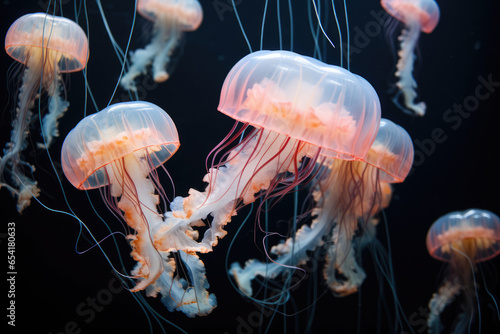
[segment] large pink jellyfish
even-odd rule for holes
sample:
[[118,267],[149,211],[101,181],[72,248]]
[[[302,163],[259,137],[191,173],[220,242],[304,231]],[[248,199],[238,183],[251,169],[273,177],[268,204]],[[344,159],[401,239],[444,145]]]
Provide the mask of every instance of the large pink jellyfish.
[[203,15],[202,8],[197,0],[139,0],[137,3],[137,10],[145,18],[154,22],[153,37],[150,43],[143,49],[139,49],[131,53],[131,60],[132,64],[125,75],[121,78],[121,84],[123,88],[135,91],[136,87],[134,80],[141,74],[147,74],[147,66],[152,66],[153,77],[156,82],[165,82],[169,77],[168,68],[171,56],[182,37],[184,31],[193,31],[197,29],[202,21]]
[[54,138],[58,136],[58,121],[70,105],[60,96],[63,91],[63,85],[61,81],[61,73],[72,72],[82,70],[86,65],[88,57],[88,43],[84,31],[74,22],[65,18],[39,13],[25,15],[16,20],[8,30],[5,40],[5,50],[13,58],[25,66],[22,78],[22,84],[19,90],[15,115],[12,124],[11,138],[4,151],[4,156],[0,158],[0,187],[5,187],[18,198],[17,208],[19,212],[29,205],[32,196],[37,197],[40,192],[35,181],[31,175],[36,168],[30,164],[22,160],[21,153],[28,144],[29,125],[33,120],[31,109],[40,91],[47,93],[49,99],[48,106],[48,112],[42,119],[42,134],[44,142],[38,146],[49,147]]
[[189,275],[193,287],[187,287],[187,280],[172,277],[176,269],[176,263],[169,253],[159,251],[153,243],[154,232],[163,225],[163,216],[156,210],[159,203],[158,194],[163,194],[155,169],[160,166],[174,154],[180,145],[176,128],[172,120],[161,108],[146,102],[128,102],[112,105],[98,113],[86,117],[69,133],[64,142],[61,155],[63,170],[67,178],[76,188],[84,190],[109,186],[110,196],[103,196],[109,203],[108,207],[114,208],[137,233],[128,237],[133,250],[131,254],[138,263],[132,273],[137,279],[137,284],[131,291],[135,292],[146,288],[148,294],[155,297],[158,291],[163,295],[162,301],[171,310],[176,309],[184,312],[190,316],[208,314],[215,306],[215,297],[206,292],[205,287],[204,268],[197,256],[183,253],[179,255]]
[[500,218],[490,211],[477,209],[470,209],[462,212],[452,212],[441,217],[431,226],[427,235],[426,244],[430,255],[439,260],[449,263],[447,276],[440,288],[432,297],[429,303],[430,311],[428,321],[429,333],[440,333],[443,328],[440,319],[441,314],[447,306],[451,304],[462,292],[466,296],[461,307],[462,313],[458,315],[453,326],[453,333],[470,332],[470,322],[474,320],[474,315],[478,310],[476,306],[477,290],[475,275],[477,264],[491,259],[500,254]]
[[[380,120],[380,106],[378,97],[372,86],[364,79],[340,67],[325,64],[315,59],[286,51],[259,51],[246,56],[235,65],[226,77],[221,93],[219,110],[244,124],[242,130],[230,133],[216,149],[226,147],[239,138],[243,129],[248,131],[245,137],[223,157],[222,161],[210,169],[204,180],[208,185],[203,193],[191,188],[188,198],[177,197],[171,204],[172,212],[167,213],[166,225],[155,237],[156,243],[164,252],[179,249],[192,252],[209,252],[226,233],[223,228],[232,219],[239,207],[253,202],[260,196],[266,198],[283,195],[308,180],[315,171],[315,161],[335,157],[342,157],[348,159],[365,155],[376,137]],[[208,227],[201,240],[197,240],[199,231],[192,228],[204,225],[208,219]]]
[[[230,135],[215,149],[227,147],[239,137],[244,129],[248,131],[244,139],[223,156],[222,161],[210,169],[204,180],[208,184],[204,192],[191,189],[188,197],[178,197],[171,203],[172,212],[167,213],[166,225],[155,238],[157,243],[164,252],[179,249],[208,253],[226,233],[223,228],[235,214],[239,206],[251,203],[260,195],[269,197],[280,181],[286,181],[287,185],[279,194],[289,191],[313,173],[315,161],[321,156],[336,157],[340,156],[351,157],[352,152],[364,156],[374,140],[378,129],[380,117],[380,107],[377,94],[366,80],[339,67],[325,64],[315,59],[286,51],[258,51],[246,56],[233,67],[227,76],[221,91],[219,110],[238,121],[244,123],[243,129]],[[210,215],[212,219],[201,240],[196,242],[199,232],[192,227],[206,225],[203,221]],[[312,161],[301,166],[303,157],[310,157]],[[247,125],[251,125],[256,129],[250,129]]]
[[306,263],[312,251],[321,246],[327,246],[326,262],[323,274],[329,287],[336,295],[343,296],[356,292],[366,276],[362,268],[356,261],[355,251],[360,250],[375,238],[375,229],[377,221],[373,216],[389,204],[392,192],[389,183],[402,182],[410,170],[413,159],[413,145],[410,137],[404,129],[388,120],[382,118],[375,141],[365,156],[357,156],[357,160],[347,160],[328,158],[318,163],[319,173],[314,184],[313,195],[316,205],[312,212],[315,217],[311,225],[304,224],[294,236],[273,247],[270,252],[275,256],[270,263],[265,263],[255,260],[248,261],[243,269],[237,262],[230,267],[230,274],[234,276],[241,291],[248,295],[252,295],[251,281],[257,276],[275,278],[289,269]]
[[[425,102],[415,103],[417,84],[412,74],[415,57],[415,49],[419,38],[420,32],[431,33],[438,23],[440,15],[439,7],[434,0],[381,0],[381,4],[387,12],[398,20],[404,23],[405,27],[398,39],[400,42],[399,60],[396,66],[397,70],[396,75],[399,79],[396,86],[400,89],[393,101],[405,112],[419,116],[424,116],[426,111],[426,106]],[[399,102],[399,94],[403,95],[403,106]]]

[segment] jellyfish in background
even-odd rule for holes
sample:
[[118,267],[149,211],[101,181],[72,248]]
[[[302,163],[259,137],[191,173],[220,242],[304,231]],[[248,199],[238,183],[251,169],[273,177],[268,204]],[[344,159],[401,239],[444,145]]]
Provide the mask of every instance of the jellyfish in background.
[[[419,38],[420,32],[431,33],[435,28],[439,21],[440,13],[437,3],[433,0],[382,0],[381,3],[383,7],[387,12],[405,25],[404,29],[398,39],[400,42],[399,60],[396,66],[397,70],[395,75],[399,78],[396,84],[399,90],[393,100],[396,105],[405,112],[413,115],[424,116],[426,111],[426,105],[423,101],[415,103],[417,83],[412,75],[415,58],[415,49]],[[398,102],[401,93],[403,96],[403,105]]]
[[252,290],[251,282],[256,276],[260,276],[273,279],[293,268],[306,263],[309,259],[311,252],[322,246],[327,248],[324,276],[329,287],[337,296],[345,296],[356,292],[365,278],[365,273],[356,260],[355,251],[360,250],[375,238],[375,228],[378,222],[374,217],[380,210],[388,206],[392,195],[390,183],[403,182],[411,167],[413,160],[413,145],[410,137],[404,129],[388,120],[382,118],[377,136],[370,149],[364,157],[355,155],[357,160],[345,160],[333,158],[327,158],[318,163],[319,170],[312,192],[316,205],[312,212],[313,220],[311,226],[304,224],[297,232],[294,238],[290,238],[272,248],[271,252],[274,256],[270,263],[263,263],[257,260],[248,260],[243,269],[238,263],[233,263],[230,270],[242,292],[251,296]]
[[131,53],[131,60],[132,64],[125,75],[121,78],[121,84],[124,89],[135,91],[136,87],[134,80],[141,74],[147,74],[147,66],[152,66],[153,77],[156,82],[165,82],[169,77],[167,70],[170,60],[170,56],[177,46],[181,38],[184,31],[193,31],[197,29],[201,23],[203,16],[202,8],[197,0],[139,0],[137,3],[137,10],[145,18],[154,22],[153,37],[150,44],[143,49],[139,49]]
[[190,316],[208,314],[215,306],[215,297],[207,294],[203,265],[196,255],[181,253],[180,256],[194,286],[189,288],[186,280],[173,276],[176,269],[176,263],[169,253],[159,251],[153,241],[155,231],[163,225],[163,216],[157,210],[160,195],[164,194],[155,169],[160,166],[174,154],[180,145],[176,128],[171,118],[160,108],[153,104],[145,102],[128,102],[112,105],[98,113],[86,117],[69,133],[64,142],[61,155],[63,170],[68,180],[78,189],[85,190],[109,186],[109,196],[102,196],[108,203],[108,207],[115,210],[137,233],[128,237],[133,250],[131,255],[138,263],[132,273],[137,279],[137,285],[130,291],[134,292],[145,289],[148,295],[155,296],[159,291],[163,296],[162,300],[169,310],[179,309]]
[[441,261],[449,263],[447,276],[440,288],[432,297],[429,303],[430,312],[428,319],[429,334],[441,333],[443,326],[440,321],[440,316],[444,309],[454,301],[459,294],[463,293],[465,298],[461,308],[462,313],[456,318],[452,333],[470,332],[470,325],[477,310],[476,304],[477,290],[475,275],[477,264],[491,259],[500,254],[500,217],[486,210],[471,209],[466,211],[450,213],[439,218],[430,228],[426,239],[427,248],[431,256]]
[[4,154],[0,159],[0,187],[5,187],[18,198],[17,208],[20,213],[29,205],[32,196],[37,197],[40,191],[35,180],[30,176],[35,170],[34,166],[22,160],[21,153],[26,147],[29,127],[33,120],[32,109],[40,91],[48,94],[48,112],[42,119],[42,134],[44,141],[39,147],[48,148],[58,134],[58,122],[70,104],[60,96],[63,91],[63,85],[61,81],[61,73],[72,72],[82,70],[86,65],[88,57],[88,42],[84,31],[74,22],[65,18],[48,15],[44,13],[34,13],[25,15],[16,20],[8,30],[5,40],[5,50],[13,58],[25,66],[22,76],[22,82],[17,100],[17,106],[13,121],[10,141],[4,149]]
[[[358,161],[347,161],[335,160],[328,166],[329,170],[325,176],[320,175],[319,186],[319,196],[323,196],[323,206],[316,209],[321,211],[316,212],[319,219],[334,219],[334,224],[331,236],[327,239],[330,243],[327,252],[324,276],[329,287],[337,296],[344,296],[357,292],[366,275],[361,266],[357,263],[355,251],[360,251],[375,238],[375,231],[376,221],[374,217],[380,210],[387,206],[392,192],[389,183],[400,183],[404,181],[412,166],[414,155],[413,143],[407,132],[401,127],[386,119],[382,119],[376,139],[365,157]],[[361,237],[356,236],[357,232]]]

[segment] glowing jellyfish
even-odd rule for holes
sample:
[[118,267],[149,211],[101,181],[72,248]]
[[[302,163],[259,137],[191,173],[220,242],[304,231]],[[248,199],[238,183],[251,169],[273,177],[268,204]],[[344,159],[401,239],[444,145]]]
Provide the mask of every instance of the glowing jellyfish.
[[382,118],[376,139],[367,154],[362,159],[358,155],[357,160],[347,160],[328,158],[321,161],[320,171],[314,183],[313,196],[317,206],[311,211],[314,218],[311,225],[304,224],[297,232],[294,238],[290,238],[272,248],[270,253],[275,256],[269,264],[254,260],[248,261],[242,269],[238,263],[231,265],[230,274],[234,276],[241,291],[248,295],[252,295],[251,281],[257,276],[275,278],[289,269],[304,264],[309,260],[311,252],[324,245],[327,249],[326,262],[324,270],[325,279],[329,287],[336,295],[343,296],[356,292],[365,278],[365,273],[356,261],[355,250],[360,250],[375,238],[375,229],[377,221],[374,217],[380,210],[388,206],[391,198],[392,190],[389,183],[402,182],[410,170],[413,160],[413,145],[410,137],[404,129],[388,120]]
[[[391,193],[388,183],[399,183],[404,181],[412,166],[414,155],[413,143],[407,132],[401,127],[386,119],[382,119],[377,137],[367,155],[360,161],[346,161],[334,160],[329,167],[329,173],[319,181],[320,195],[327,197],[322,199],[323,204],[317,216],[321,219],[334,219],[335,223],[329,241],[333,243],[328,249],[327,254],[324,275],[328,285],[333,292],[340,296],[344,296],[356,292],[366,276],[361,266],[357,263],[355,251],[360,252],[365,245],[375,237],[374,215],[380,211],[386,204]],[[355,235],[358,230],[361,237],[355,241]]]
[[[426,106],[425,102],[415,103],[417,83],[412,75],[414,60],[415,62],[415,49],[419,38],[420,32],[431,33],[438,23],[440,15],[439,7],[434,0],[382,0],[381,4],[387,12],[398,20],[404,23],[405,27],[398,39],[400,42],[399,60],[396,66],[397,70],[396,75],[399,79],[396,84],[400,91],[397,94],[394,99],[395,104],[405,112],[419,116],[424,116],[426,111]],[[403,95],[403,106],[399,102],[399,94]]]
[[[320,155],[331,156],[347,156],[354,152],[364,155],[375,138],[380,118],[380,108],[377,94],[368,82],[362,78],[336,66],[327,65],[315,59],[286,51],[258,51],[246,56],[233,67],[227,76],[221,91],[219,110],[238,121],[232,131],[216,149],[228,147],[232,141],[238,140],[243,130],[249,130],[248,134],[215,165],[203,179],[208,184],[204,192],[191,189],[187,198],[178,197],[171,203],[172,212],[167,213],[166,226],[157,236],[156,241],[164,252],[179,249],[208,253],[226,233],[223,228],[236,213],[237,207],[251,203],[259,196],[268,197],[281,181],[287,186],[278,193],[284,194],[311,175],[316,160]],[[213,218],[201,241],[195,241],[199,231],[193,230],[193,226],[205,226],[204,221],[210,214]],[[307,156],[311,158],[310,162],[301,166],[302,159]],[[234,132],[239,122],[244,123],[243,129]],[[255,129],[251,130],[247,125],[252,125]]]
[[[227,76],[222,89],[219,110],[237,120],[235,128],[215,150],[228,147],[232,141],[239,139],[243,129],[250,132],[222,158],[221,162],[212,167],[204,179],[208,184],[204,192],[191,189],[187,198],[178,197],[171,203],[172,212],[167,213],[166,226],[160,230],[155,239],[157,245],[164,251],[180,249],[192,252],[209,252],[226,233],[223,228],[236,214],[238,207],[254,202],[257,197],[269,198],[287,193],[306,180],[313,174],[316,161],[322,157],[342,157],[352,159],[354,155],[364,156],[374,141],[380,123],[380,104],[376,92],[366,80],[340,67],[325,64],[315,59],[286,51],[259,51],[246,56],[233,67]],[[197,241],[199,231],[192,228],[204,225],[209,215],[208,227],[201,240]],[[239,121],[245,124],[239,132],[235,130]],[[251,130],[247,125],[252,125],[255,129]],[[308,162],[302,161],[309,156]]]
[[462,312],[455,321],[453,333],[470,331],[469,323],[477,310],[475,301],[477,292],[475,278],[475,273],[477,269],[477,263],[487,261],[500,254],[500,217],[486,210],[471,209],[463,212],[452,212],[441,217],[430,227],[426,240],[427,248],[431,256],[441,261],[449,263],[447,276],[440,288],[433,296],[429,303],[430,311],[428,321],[429,333],[440,333],[443,328],[439,317],[446,307],[454,301],[459,294],[463,293],[465,297],[462,307]]
[[143,49],[139,49],[131,53],[131,60],[132,64],[125,75],[121,78],[121,84],[123,88],[134,91],[137,89],[134,81],[139,75],[147,73],[147,66],[152,66],[153,77],[156,82],[164,82],[170,77],[167,71],[171,55],[179,43],[184,31],[193,31],[197,29],[202,22],[203,12],[198,0],[138,0],[137,5],[138,12],[145,18],[154,22],[153,37],[150,44]]
[[21,153],[28,145],[27,139],[30,124],[33,120],[31,109],[40,91],[48,94],[48,112],[42,119],[42,134],[44,141],[39,147],[49,147],[58,134],[58,121],[70,105],[60,95],[63,91],[63,86],[60,74],[82,70],[86,65],[88,57],[88,43],[84,31],[74,22],[65,18],[48,15],[44,13],[34,13],[25,15],[16,20],[8,30],[5,40],[5,50],[13,58],[25,66],[22,76],[22,82],[17,100],[17,107],[13,121],[10,142],[7,144],[0,162],[0,186],[9,189],[18,199],[17,207],[19,212],[29,205],[32,196],[37,197],[40,192],[35,181],[30,174],[34,173],[35,167],[22,160]]
[[[185,280],[173,277],[176,265],[169,253],[158,251],[153,241],[155,231],[163,224],[163,215],[156,211],[159,200],[157,193],[163,194],[155,169],[160,166],[174,154],[180,145],[176,128],[171,118],[160,108],[153,104],[145,102],[127,102],[109,106],[100,112],[86,117],[69,133],[64,142],[61,155],[63,170],[68,180],[78,189],[85,190],[108,186],[111,197],[103,196],[110,208],[114,208],[137,233],[129,236],[133,257],[138,263],[132,273],[137,279],[137,284],[131,291],[135,292],[146,288],[148,294],[155,297],[158,291],[163,294],[162,300],[170,310],[178,309],[190,316],[207,313],[201,302],[211,303],[209,310],[214,308],[215,298],[204,291],[203,283],[190,277],[195,288],[188,288]],[[188,272],[200,273],[198,268],[201,262],[196,256],[182,253],[181,257]]]

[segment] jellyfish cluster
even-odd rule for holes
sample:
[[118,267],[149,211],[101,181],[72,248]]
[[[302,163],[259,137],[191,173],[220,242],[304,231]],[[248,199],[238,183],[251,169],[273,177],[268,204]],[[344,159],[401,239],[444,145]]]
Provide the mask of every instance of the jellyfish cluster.
[[[500,315],[494,294],[489,292],[481,265],[500,254],[500,219],[495,213],[480,209],[452,212],[434,222],[419,222],[429,228],[425,244],[431,257],[445,263],[444,275],[432,274],[443,282],[426,300],[424,326],[416,330],[413,319],[398,296],[398,267],[393,265],[390,233],[394,226],[386,215],[410,200],[404,195],[420,172],[413,163],[422,142],[412,141],[413,125],[391,109],[399,109],[410,115],[423,116],[434,103],[417,102],[417,83],[412,74],[420,32],[431,33],[439,23],[440,9],[434,0],[382,0],[380,7],[388,13],[385,27],[391,32],[396,30],[394,18],[404,25],[399,38],[395,105],[385,103],[383,90],[362,67],[351,70],[349,47],[348,0],[343,3],[345,23],[339,24],[339,10],[334,3],[312,0],[306,5],[313,51],[293,43],[293,3],[283,4],[291,15],[282,22],[280,2],[276,2],[279,44],[263,48],[268,4],[266,0],[259,50],[251,49],[252,28],[245,29],[241,2],[212,3],[220,18],[230,17],[237,22],[249,49],[239,55],[218,84],[218,106],[206,104],[206,110],[174,109],[167,102],[138,95],[138,77],[150,78],[157,84],[152,89],[163,92],[178,89],[181,78],[190,82],[190,99],[196,99],[211,88],[197,85],[197,76],[211,76],[212,68],[173,75],[175,57],[183,59],[182,42],[204,46],[213,42],[195,38],[210,5],[193,0],[139,0],[134,3],[133,23],[127,39],[115,38],[99,1],[95,1],[120,66],[115,73],[98,73],[115,78],[115,86],[107,88],[86,75],[93,62],[95,36],[83,19],[87,3],[75,4],[73,17],[54,4],[52,10],[24,15],[13,22],[5,37],[5,52],[19,64],[17,90],[12,92],[10,137],[0,158],[0,191],[13,196],[17,213],[29,214],[38,207],[80,224],[75,250],[81,255],[98,249],[126,289],[137,298],[143,312],[161,324],[173,311],[192,319],[190,325],[214,316],[227,301],[210,282],[222,282],[237,293],[240,301],[258,304],[258,332],[269,332],[275,317],[287,318],[308,311],[305,332],[322,332],[325,328],[315,327],[314,312],[321,296],[330,296],[339,309],[355,298],[360,315],[366,285],[380,292],[377,311],[387,312],[388,324],[377,332],[404,333],[468,333],[482,330],[482,297],[493,301],[500,322]],[[178,158],[184,138],[203,138],[186,130],[186,124],[196,123],[202,112],[234,124],[223,131],[206,123],[207,136],[219,142],[209,151],[191,150],[189,162]],[[85,106],[68,99],[69,79],[63,73],[84,79]],[[175,166],[186,175],[190,164],[205,166],[205,175],[187,175],[194,186],[176,188]],[[96,222],[118,221],[122,228],[98,239],[91,231],[88,215]],[[296,306],[294,290],[313,279],[316,291],[305,305]],[[134,38],[141,42],[139,26],[151,27],[150,43],[133,51]],[[80,218],[73,199],[87,197],[92,209]],[[60,187],[45,190],[41,169],[53,174]],[[127,245],[117,260],[108,255],[110,243],[118,241]],[[404,224],[411,225],[424,205],[421,198],[410,203],[415,211]],[[239,238],[254,239],[252,252],[237,243]],[[93,96],[105,91],[112,95],[104,106]],[[209,263],[224,262],[225,272],[215,272]],[[112,102],[117,91],[123,90],[127,101]],[[46,155],[52,164],[44,165],[36,155]],[[251,328],[238,319],[238,330]],[[364,332],[359,315],[356,332]],[[85,242],[91,245],[81,253],[79,245]],[[337,38],[330,32],[335,21]],[[54,203],[65,208],[52,210]],[[71,114],[70,120],[62,119],[64,114]],[[289,211],[277,211],[283,205]]]

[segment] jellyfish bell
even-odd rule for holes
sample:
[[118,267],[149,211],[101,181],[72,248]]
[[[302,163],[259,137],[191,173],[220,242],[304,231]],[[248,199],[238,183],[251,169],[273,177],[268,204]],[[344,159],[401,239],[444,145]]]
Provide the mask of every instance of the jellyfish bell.
[[398,20],[408,25],[413,24],[419,25],[421,31],[427,33],[431,33],[437,25],[440,17],[440,11],[437,3],[433,0],[381,0],[382,7],[392,16]]
[[486,210],[472,209],[462,212],[452,212],[438,219],[432,226],[427,235],[426,242],[427,248],[431,256],[441,261],[452,263],[458,258],[463,258],[463,255],[457,256],[461,253],[466,254],[470,260],[474,263],[484,262],[493,258],[500,254],[500,218],[493,213]]
[[436,259],[450,264],[449,265],[447,276],[438,290],[432,297],[429,303],[430,312],[427,320],[431,333],[440,333],[443,328],[440,319],[442,312],[461,294],[466,295],[462,307],[463,313],[458,315],[454,325],[455,329],[470,328],[470,323],[479,308],[475,306],[478,298],[475,274],[477,270],[477,264],[492,259],[500,254],[500,217],[490,211],[478,209],[470,209],[462,212],[452,212],[441,217],[433,223],[427,234],[426,243],[429,254]]
[[227,76],[222,89],[219,110],[223,113],[241,122],[250,124],[256,127],[268,129],[312,145],[321,149],[321,155],[351,160],[364,156],[375,139],[380,118],[380,104],[377,94],[373,88],[365,79],[337,66],[326,64],[318,60],[287,51],[258,51],[247,56],[235,65]]
[[201,24],[203,17],[203,13],[202,8],[198,0],[139,0],[137,3],[137,9],[140,14],[147,19],[154,22],[153,35],[151,42],[143,49],[139,49],[131,53],[131,60],[132,64],[120,82],[124,89],[135,91],[137,88],[134,80],[140,75],[147,73],[147,67],[151,65],[154,79],[157,82],[165,82],[171,75],[167,72],[172,54],[177,47],[185,31],[195,31]]
[[[77,189],[85,190],[108,186],[117,187],[121,186],[112,182],[124,177],[122,170],[113,165],[123,160],[128,163],[127,159],[134,160],[134,156],[141,157],[137,162],[143,164],[150,162],[151,166],[143,166],[142,169],[154,169],[166,162],[176,152],[180,145],[175,125],[169,116],[160,108],[151,103],[145,102],[125,102],[112,105],[95,114],[86,117],[68,134],[64,142],[61,155],[63,170],[67,178]],[[114,171],[120,172],[118,176]]]
[[67,73],[82,70],[86,65],[88,57],[88,42],[84,31],[74,22],[66,18],[54,16],[43,13],[35,13],[22,16],[13,23],[6,34],[5,43],[5,50],[14,59],[24,65],[22,77],[22,84],[19,90],[15,117],[12,123],[11,140],[7,145],[0,163],[0,185],[5,187],[18,197],[18,211],[20,212],[29,205],[32,196],[37,197],[40,192],[36,181],[25,174],[26,170],[33,172],[35,167],[22,160],[21,152],[26,148],[30,122],[34,119],[31,110],[40,89],[48,94],[48,113],[42,118],[42,129],[43,143],[39,143],[39,147],[48,148],[59,134],[58,129],[58,122],[70,104],[60,96],[63,91],[63,85],[61,81],[61,73]]
[[167,17],[173,19],[173,23],[183,31],[193,31],[197,30],[201,23],[203,18],[203,12],[200,3],[196,0],[139,0],[138,2],[137,9],[140,14],[147,19],[153,22],[166,20]]
[[[172,212],[167,213],[167,225],[157,236],[156,241],[165,252],[180,247],[187,251],[209,252],[226,233],[223,228],[236,213],[237,205],[255,202],[256,194],[268,198],[281,181],[288,180],[285,189],[280,189],[280,194],[285,194],[313,174],[315,161],[321,156],[340,156],[353,159],[356,154],[364,155],[375,138],[380,118],[380,107],[378,97],[372,87],[362,78],[336,66],[327,65],[315,59],[286,51],[258,51],[245,56],[229,72],[222,87],[219,110],[243,124],[243,129],[247,129],[250,125],[254,127],[223,159],[211,169],[204,179],[208,184],[204,193],[191,189],[187,198],[175,198],[171,206]],[[200,242],[194,240],[199,234],[191,227],[206,225],[203,221],[209,214],[213,217]],[[242,130],[229,135],[216,149],[228,146],[240,137]],[[311,158],[311,162],[301,165],[305,156]],[[337,138],[345,138],[346,142],[340,144]]]
[[409,173],[413,163],[414,151],[412,140],[408,133],[400,126],[387,119],[381,119],[378,133],[375,140],[367,154],[363,160],[368,164],[376,168],[379,173],[380,180],[387,183],[399,183],[404,182]]
[[37,62],[42,62],[42,58],[32,57],[33,53],[39,53],[44,52],[46,57],[41,66],[57,66],[59,72],[72,72],[82,70],[86,65],[88,57],[88,45],[85,33],[75,22],[63,17],[58,17],[43,13],[33,13],[24,15],[15,21],[10,27],[5,39],[5,48],[7,53],[13,58],[29,67],[28,64],[33,66]]
[[[399,89],[399,91],[393,100],[398,107],[407,113],[418,116],[424,116],[426,111],[426,105],[423,101],[415,103],[417,83],[412,75],[415,58],[415,49],[420,35],[420,31],[427,33],[431,33],[438,24],[440,13],[437,3],[433,0],[382,0],[381,5],[387,12],[405,25],[399,38],[400,44],[399,59],[396,66],[397,70],[395,75],[399,78],[396,84]],[[401,93],[404,100],[402,104],[398,101]]]

